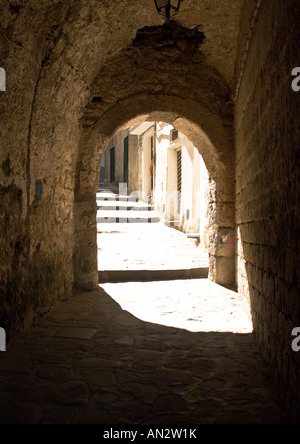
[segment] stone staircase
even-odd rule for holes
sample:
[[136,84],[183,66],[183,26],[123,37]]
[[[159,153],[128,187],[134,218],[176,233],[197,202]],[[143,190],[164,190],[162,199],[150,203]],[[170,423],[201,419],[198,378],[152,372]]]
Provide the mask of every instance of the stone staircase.
[[100,189],[96,196],[97,202],[97,224],[108,223],[159,223],[160,219],[156,214],[153,206],[139,201],[136,197],[121,195],[109,190],[104,189]]

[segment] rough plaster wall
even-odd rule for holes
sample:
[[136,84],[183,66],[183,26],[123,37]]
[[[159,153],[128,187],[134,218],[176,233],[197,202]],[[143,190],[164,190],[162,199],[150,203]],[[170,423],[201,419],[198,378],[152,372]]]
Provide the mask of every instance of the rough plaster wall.
[[[129,140],[129,169],[128,192],[130,194],[142,190],[142,170],[141,166],[142,156],[142,151],[139,144],[139,140],[138,136],[130,135]],[[138,197],[138,192],[137,195]]]
[[[41,77],[42,65],[47,64],[53,47],[50,43],[50,30],[46,15],[52,24],[51,37],[54,46],[62,25],[68,15],[71,2],[66,2],[62,5],[53,4],[51,12],[47,8],[47,2],[39,2],[35,9],[36,15],[33,15],[33,2],[27,3],[27,13],[23,11],[26,3],[21,2],[16,4],[2,1],[1,7],[0,58],[7,75],[7,91],[1,94],[0,163],[0,197],[1,215],[0,228],[1,244],[0,267],[0,297],[1,301],[0,324],[8,330],[18,330],[28,327],[32,320],[34,311],[40,306],[49,307],[70,290],[70,271],[63,268],[63,255],[46,247],[56,236],[59,231],[59,225],[64,217],[64,202],[53,210],[53,204],[49,205],[45,197],[55,192],[46,178],[53,173],[53,163],[48,162],[47,171],[41,172],[39,167],[47,155],[47,151],[42,151],[44,134],[42,130],[38,139],[39,155],[34,151],[35,112],[37,93]],[[68,179],[62,176],[63,187]],[[39,224],[33,226],[32,222],[38,220]],[[37,172],[35,162],[39,162]],[[64,253],[64,248],[60,248],[60,253]]]
[[[126,8],[125,3],[100,2],[31,0],[20,2],[0,0],[0,60],[7,73],[7,92],[1,94],[0,206],[1,216],[0,295],[1,301],[0,324],[9,331],[21,330],[32,322],[34,313],[42,313],[61,299],[71,294],[74,280],[73,260],[74,240],[74,193],[80,118],[83,105],[89,95],[89,82],[109,55],[131,40],[135,34],[134,25],[145,25],[156,15],[155,11],[147,17],[143,11],[132,14],[131,6]],[[115,9],[118,5],[121,17],[127,10],[128,16],[123,25],[116,18]],[[117,38],[110,39],[112,32]]]
[[[291,74],[292,68],[299,65],[299,42],[297,38],[300,19],[300,6],[298,1],[265,0],[261,2],[256,21],[252,22],[253,28],[246,64],[236,104],[236,190],[238,238],[238,283],[241,296],[246,299],[250,298],[255,335],[259,342],[266,362],[270,365],[281,395],[291,410],[291,417],[297,417],[296,409],[300,401],[299,357],[291,348],[291,331],[300,323],[299,214],[299,141],[299,115],[300,95],[293,92],[291,88]],[[245,28],[249,27],[249,19],[256,2],[245,2],[240,45],[240,62],[246,38]]]

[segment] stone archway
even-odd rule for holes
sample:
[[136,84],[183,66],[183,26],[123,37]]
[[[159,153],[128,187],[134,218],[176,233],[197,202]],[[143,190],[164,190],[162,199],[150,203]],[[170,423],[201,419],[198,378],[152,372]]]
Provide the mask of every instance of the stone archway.
[[[205,32],[215,23],[218,34],[204,39],[203,33],[195,29],[194,12],[188,7],[183,9],[181,25],[156,26],[162,23],[151,0],[133,1],[130,5],[118,0],[112,3],[69,1],[62,7],[33,0],[16,13],[6,4],[3,14],[2,54],[8,78],[8,90],[3,96],[2,136],[5,141],[2,156],[1,196],[3,254],[0,266],[2,271],[5,299],[9,308],[12,282],[20,282],[14,292],[21,306],[6,317],[22,324],[30,325],[33,314],[47,309],[72,293],[74,281],[81,288],[95,287],[95,279],[84,278],[95,265],[93,254],[85,256],[79,252],[93,251],[96,244],[83,225],[83,232],[78,221],[86,214],[84,208],[94,204],[94,192],[89,204],[88,194],[92,195],[91,175],[109,137],[133,118],[155,112],[164,113],[164,119],[173,123],[197,143],[202,140],[200,149],[205,153],[217,196],[220,202],[233,202],[233,177],[223,185],[217,178],[233,168],[232,116],[231,91],[234,85],[234,60],[240,12],[239,7],[230,19],[233,32],[229,34],[219,23],[229,8],[220,1],[217,10],[207,12],[202,5],[198,12]],[[233,216],[229,222],[214,225],[226,228],[233,226]],[[87,227],[94,222],[92,216],[85,219]],[[211,239],[217,241],[216,230]],[[33,4],[36,12],[32,18]],[[215,265],[210,270],[220,269]]]
[[75,245],[74,260],[75,282],[79,289],[92,289],[98,284],[97,269],[96,222],[96,211],[95,194],[97,189],[101,157],[108,142],[117,131],[140,121],[149,120],[159,120],[169,123],[189,137],[204,159],[211,178],[210,199],[210,279],[222,285],[233,285],[235,276],[234,205],[233,115],[230,100],[230,89],[221,74],[209,65],[201,51],[201,46],[205,38],[201,32],[184,28],[172,22],[161,27],[147,27],[139,31],[132,45],[120,52],[107,63],[98,74],[92,87],[92,94],[82,119],[82,130],[76,176],[75,201]]

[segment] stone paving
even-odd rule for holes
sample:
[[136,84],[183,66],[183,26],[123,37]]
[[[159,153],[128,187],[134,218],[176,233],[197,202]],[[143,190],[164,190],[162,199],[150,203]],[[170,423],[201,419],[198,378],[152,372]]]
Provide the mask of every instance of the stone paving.
[[[163,223],[153,224],[119,224],[97,224],[98,236],[98,245],[99,249],[98,256],[99,270],[143,270],[146,268],[149,270],[170,270],[203,268],[208,267],[208,255],[201,246],[197,246],[195,239],[188,239],[185,234],[173,228],[167,227]],[[110,254],[113,250],[114,254]]]
[[40,320],[28,333],[19,337],[8,347],[8,351],[0,354],[0,423],[125,424],[179,424],[280,423],[285,422],[282,413],[276,404],[276,399],[251,334],[236,334],[228,332],[192,332],[142,321],[120,307],[103,289],[90,293],[77,295]]
[[[35,323],[31,330],[8,344],[7,351],[0,354],[0,423],[122,424],[205,424],[258,423],[269,424],[286,423],[284,415],[278,406],[269,377],[253,340],[251,324],[236,293],[216,285],[204,279],[161,282],[104,284],[93,292],[77,294]],[[165,237],[161,244],[167,247],[170,261],[166,263],[167,268],[178,263],[179,257],[197,261],[198,247],[172,229],[168,234],[179,242],[168,243]],[[153,267],[167,260],[167,255],[148,254],[149,261],[145,262],[148,250],[141,248],[143,241],[150,242],[149,237],[136,233],[141,239],[131,251],[123,267],[134,266],[135,261],[140,260]],[[125,233],[118,241],[119,256],[115,254],[115,264],[119,269],[130,236]],[[106,240],[102,232],[102,253],[112,241],[111,232]]]

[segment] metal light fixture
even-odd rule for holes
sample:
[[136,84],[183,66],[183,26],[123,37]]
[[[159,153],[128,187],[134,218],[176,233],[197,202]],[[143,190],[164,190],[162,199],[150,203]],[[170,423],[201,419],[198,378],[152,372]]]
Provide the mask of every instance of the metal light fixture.
[[181,0],[154,0],[155,2],[156,8],[159,14],[163,15],[165,17],[166,21],[168,21],[175,15],[179,12],[179,11]]

